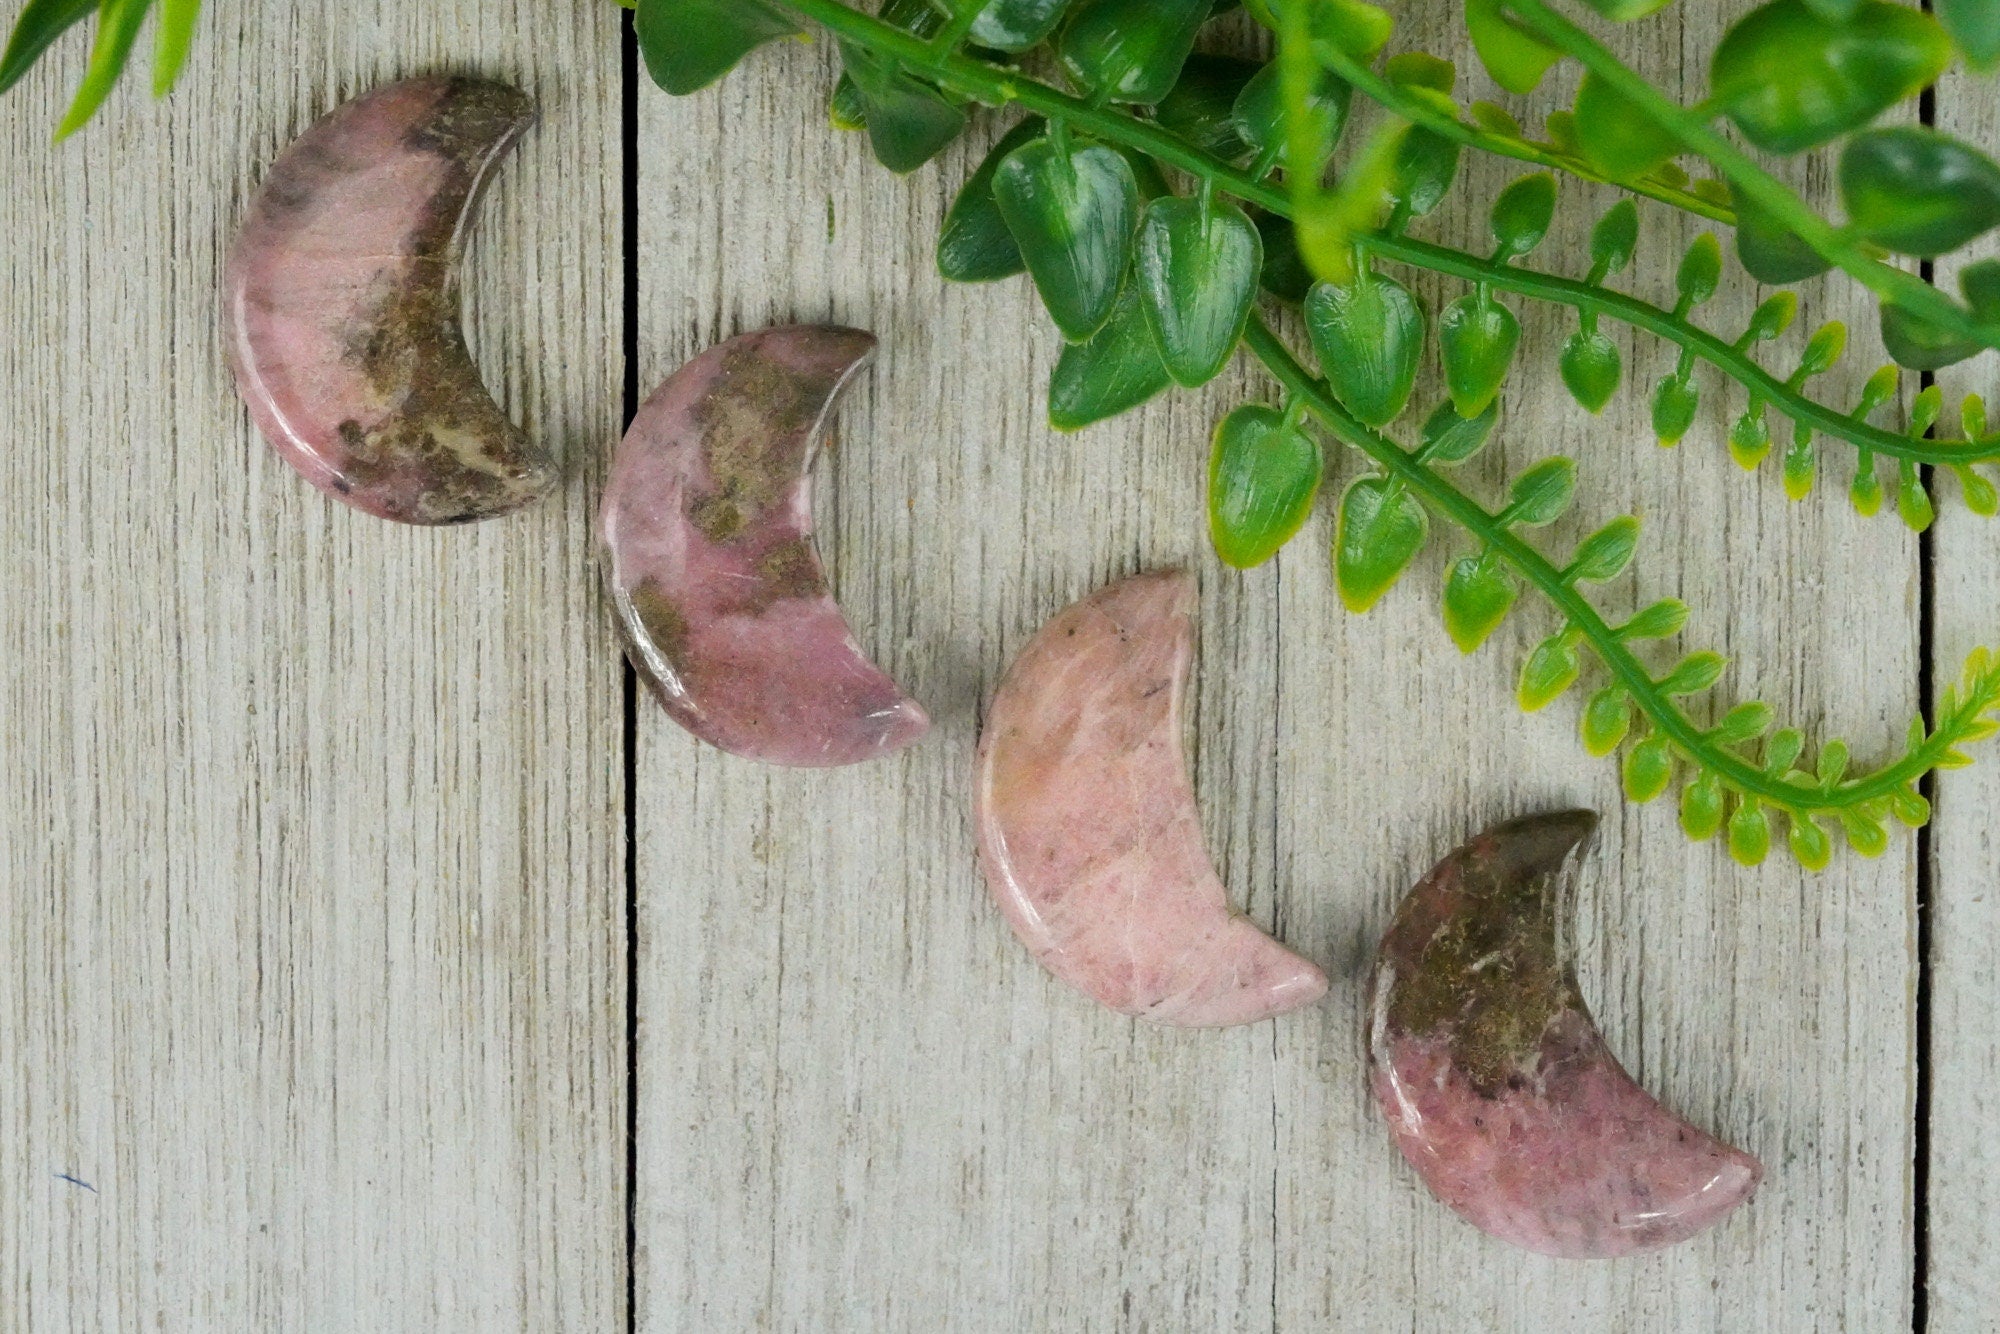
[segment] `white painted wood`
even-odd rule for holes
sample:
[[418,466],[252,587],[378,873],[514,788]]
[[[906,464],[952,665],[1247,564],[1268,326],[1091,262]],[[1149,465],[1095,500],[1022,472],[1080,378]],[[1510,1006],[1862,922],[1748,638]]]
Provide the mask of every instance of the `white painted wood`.
[[[1514,667],[1549,620],[1532,607],[1471,661],[1449,648],[1434,611],[1444,543],[1365,621],[1343,615],[1329,588],[1324,514],[1273,569],[1229,575],[1209,556],[1198,516],[1207,424],[1259,383],[1248,371],[1070,439],[1047,431],[1040,388],[1055,346],[1024,283],[947,290],[931,270],[930,237],[970,154],[896,182],[823,122],[834,66],[823,50],[766,51],[706,95],[641,100],[641,362],[645,387],[709,341],[772,321],[836,318],[884,334],[883,360],[849,410],[821,506],[843,594],[884,662],[939,714],[935,736],[883,765],[820,776],[757,769],[697,748],[649,707],[640,726],[639,1318],[644,1329],[1887,1329],[1907,1326],[1910,1297],[1912,846],[1813,879],[1779,856],[1754,873],[1682,841],[1670,806],[1620,813],[1613,765],[1587,760],[1573,738],[1577,701],[1524,720],[1510,706]],[[1582,907],[1588,993],[1635,1073],[1697,1119],[1764,1156],[1772,1177],[1755,1206],[1712,1236],[1664,1256],[1605,1265],[1559,1265],[1489,1243],[1421,1194],[1365,1101],[1359,1017],[1361,972],[1396,897],[1442,850],[1495,817],[1580,801],[1608,812],[1603,873]],[[1323,1008],[1273,1025],[1213,1034],[1169,1034],[1091,1009],[1040,973],[987,902],[973,863],[967,780],[978,705],[1036,623],[1111,575],[1173,560],[1199,570],[1204,596],[1198,784],[1212,836],[1252,915],[1331,967],[1336,987]],[[1713,384],[1700,426],[1677,455],[1654,450],[1640,394],[1593,422],[1566,400],[1551,365],[1567,323],[1535,313],[1504,445],[1466,473],[1489,494],[1525,462],[1562,449],[1584,459],[1578,517],[1547,534],[1557,549],[1626,507],[1650,521],[1640,572],[1605,593],[1609,606],[1680,592],[1698,607],[1694,638],[1738,657],[1727,683],[1871,757],[1891,745],[1916,698],[1916,544],[1891,521],[1859,522],[1845,508],[1846,459],[1829,452],[1830,488],[1801,506],[1729,465],[1720,438],[1738,399]],[[1687,9],[1643,30],[1651,68],[1704,57],[1716,22]],[[1484,243],[1483,206],[1508,173],[1483,167],[1439,233]],[[1671,290],[1670,224],[1646,210],[1655,241],[1637,285]],[[1865,306],[1835,284],[1809,294],[1812,314],[1858,317]],[[1575,252],[1591,215],[1573,189],[1556,255]],[[1658,348],[1620,337],[1644,385],[1666,367]],[[1421,26],[1432,49],[1455,49],[1443,13]],[[1748,296],[1719,305],[1723,324],[1748,315]]]
[[[2000,985],[2000,900],[1996,900],[1996,853],[1992,816],[2000,789],[1990,742],[1971,769],[1940,775],[1937,783],[1931,851],[1929,1172],[1927,1217],[1929,1328],[1942,1334],[1984,1330],[2000,1307],[2000,1229],[1992,1205],[2000,1184],[2000,1153],[1990,1129],[2000,1114]],[[1978,644],[2000,647],[2000,570],[1995,567],[1995,522],[1967,512],[1955,481],[1945,476],[1936,485],[1940,517],[1932,539],[1935,630],[1934,674],[1939,690],[1958,679],[1967,653]],[[1941,86],[1937,100],[1937,127],[1991,153],[2000,137],[2000,102],[1992,79],[1956,74]],[[1964,393],[1977,391],[1992,402],[1993,357],[1985,356],[1938,373],[1952,424]],[[1962,263],[2000,253],[1990,236],[1938,265],[1938,282],[1954,292]]]
[[[617,24],[591,8],[484,0],[415,5],[368,0],[358,5],[212,3],[185,82],[169,103],[144,98],[145,58],[97,123],[66,145],[47,140],[83,64],[75,38],[7,98],[0,136],[0,403],[0,636],[7,759],[0,773],[0,1330],[606,1330],[624,1318],[625,1065],[620,679],[590,560],[587,509],[620,397]],[[380,79],[441,66],[490,72],[533,89],[546,117],[501,175],[476,244],[471,289],[480,358],[512,411],[558,441],[572,472],[562,496],[533,514],[467,529],[419,532],[348,511],[313,492],[256,439],[230,387],[213,334],[218,266],[237,213],[262,164],[319,111]]]

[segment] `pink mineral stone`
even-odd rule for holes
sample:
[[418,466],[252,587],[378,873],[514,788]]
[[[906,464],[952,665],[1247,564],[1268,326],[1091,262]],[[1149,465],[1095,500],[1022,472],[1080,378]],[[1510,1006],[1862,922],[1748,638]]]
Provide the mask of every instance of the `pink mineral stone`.
[[224,277],[223,339],[239,392],[271,446],[313,484],[368,513],[415,524],[457,523],[506,513],[546,495],[559,479],[553,461],[506,418],[479,378],[461,332],[459,268],[476,205],[498,161],[535,118],[531,100],[517,89],[478,79],[434,75],[392,84],[349,101],[313,125],[274,162],[248,208]]
[[1168,1025],[1217,1026],[1255,1021],[1290,1011],[1322,997],[1328,984],[1322,971],[1234,913],[1206,851],[1182,745],[1182,702],[1193,651],[1194,582],[1176,571],[1141,575],[1110,585],[1064,610],[1040,630],[1011,665],[990,707],[978,749],[973,808],[985,881],[1015,932],[1050,972],[1108,1008]]
[[1673,1245],[1716,1223],[1751,1195],[1763,1171],[1756,1159],[1702,1132],[1662,1107],[1630,1078],[1602,1040],[1576,986],[1570,930],[1577,871],[1597,821],[1590,812],[1572,811],[1500,824],[1451,854],[1407,895],[1380,947],[1372,981],[1370,1046],[1373,1090],[1402,1153],[1435,1195],[1484,1232],[1533,1251],[1568,1258],[1616,1257]]
[[927,713],[862,653],[835,602],[811,536],[810,465],[838,396],[873,354],[875,339],[865,331],[795,325],[742,335],[706,350],[668,378],[639,409],[614,458],[600,516],[610,589],[633,664],[669,714],[695,735],[729,752],[773,763],[803,766],[842,766],[898,750],[928,730]]

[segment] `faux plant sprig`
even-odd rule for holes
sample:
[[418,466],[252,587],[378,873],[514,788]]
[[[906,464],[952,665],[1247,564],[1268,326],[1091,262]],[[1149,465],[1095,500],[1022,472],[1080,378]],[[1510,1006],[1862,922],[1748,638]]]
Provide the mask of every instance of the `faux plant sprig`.
[[[1440,520],[1463,532],[1470,547],[1451,567],[1441,601],[1447,631],[1466,652],[1479,648],[1531,588],[1558,613],[1558,625],[1522,665],[1520,704],[1539,710],[1577,685],[1592,658],[1605,675],[1583,708],[1583,742],[1595,754],[1619,752],[1629,797],[1654,800],[1681,778],[1681,822],[1692,838],[1724,836],[1737,859],[1755,864],[1781,836],[1802,865],[1826,865],[1837,833],[1865,855],[1887,847],[1886,822],[1927,818],[1921,778],[1994,729],[2000,670],[1979,654],[1932,724],[1917,719],[1902,753],[1871,773],[1850,774],[1846,746],[1829,740],[1804,768],[1805,739],[1760,702],[1735,706],[1704,727],[1682,702],[1716,686],[1726,664],[1716,653],[1691,652],[1663,672],[1650,669],[1634,646],[1679,634],[1688,609],[1666,600],[1614,626],[1582,590],[1622,574],[1639,544],[1636,517],[1614,518],[1557,561],[1522,535],[1563,515],[1574,493],[1574,463],[1554,458],[1530,467],[1492,508],[1455,486],[1441,471],[1474,456],[1492,435],[1519,346],[1519,322],[1505,298],[1555,301],[1579,312],[1557,367],[1575,397],[1595,411],[1617,391],[1623,367],[1598,322],[1618,318],[1677,343],[1680,363],[1654,396],[1662,440],[1678,440],[1695,413],[1694,363],[1705,360],[1744,385],[1752,398],[1731,437],[1739,461],[1761,461],[1774,412],[1795,422],[1785,473],[1794,493],[1811,481],[1814,432],[1851,442],[1870,476],[1877,453],[1902,464],[1906,518],[1928,507],[1919,464],[1958,465],[1982,507],[1992,485],[1971,466],[2000,454],[1976,402],[1967,406],[1968,442],[1927,441],[1938,395],[1921,396],[1911,435],[1867,423],[1894,391],[1894,372],[1879,373],[1851,409],[1830,408],[1805,393],[1845,345],[1838,324],[1821,329],[1789,372],[1768,371],[1750,353],[1791,324],[1798,302],[1788,293],[1767,300],[1738,337],[1723,339],[1690,319],[1722,282],[1721,246],[1705,235],[1680,262],[1677,307],[1667,311],[1604,288],[1636,255],[1640,219],[1629,201],[1611,210],[1593,231],[1590,273],[1573,280],[1524,267],[1552,224],[1558,188],[1546,171],[1519,179],[1493,203],[1494,252],[1483,257],[1406,235],[1449,191],[1466,137],[1395,124],[1353,154],[1327,186],[1352,90],[1325,53],[1370,65],[1389,35],[1386,15],[1348,0],[1305,0],[1259,16],[1292,31],[1273,67],[1245,67],[1231,97],[1227,68],[1204,67],[1199,88],[1181,88],[1205,7],[1098,0],[1052,3],[1033,17],[1072,93],[1026,74],[1018,51],[968,52],[947,39],[1001,4],[937,8],[892,2],[885,22],[833,0],[640,0],[640,40],[657,79],[676,88],[703,86],[735,64],[671,39],[690,27],[738,34],[710,50],[753,46],[769,33],[820,26],[840,42],[853,89],[835,120],[866,128],[877,148],[902,138],[903,100],[870,96],[855,53],[889,66],[945,106],[973,102],[1031,113],[1002,138],[952,203],[938,248],[945,276],[975,281],[1028,273],[1066,340],[1049,389],[1052,420],[1071,429],[1130,408],[1174,384],[1204,383],[1239,339],[1279,381],[1280,404],[1241,406],[1218,423],[1209,461],[1211,533],[1224,560],[1244,566],[1266,559],[1300,528],[1329,470],[1321,428],[1370,462],[1340,496],[1333,557],[1342,602],[1363,612],[1403,574]],[[1254,310],[1258,282],[1301,300],[1322,376],[1311,373]],[[1471,286],[1433,319],[1382,264],[1453,274]],[[1408,448],[1387,433],[1407,414],[1433,343],[1447,390]],[[1448,70],[1405,62],[1404,85],[1449,90]],[[1168,170],[1193,180],[1191,196],[1169,189]]]
[[[125,69],[148,13],[155,8],[155,0],[27,0],[0,57],[0,94],[12,87],[59,37],[93,13],[97,20],[88,66],[74,98],[57,131],[59,139],[75,132],[94,116]],[[154,48],[153,95],[164,96],[177,82],[190,50],[202,0],[158,0],[159,25]]]

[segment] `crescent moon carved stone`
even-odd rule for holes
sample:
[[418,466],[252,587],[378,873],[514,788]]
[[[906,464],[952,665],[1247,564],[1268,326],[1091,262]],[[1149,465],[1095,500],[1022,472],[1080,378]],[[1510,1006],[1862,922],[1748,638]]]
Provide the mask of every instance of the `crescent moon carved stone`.
[[460,265],[476,208],[498,162],[536,118],[531,100],[517,89],[482,79],[434,75],[391,84],[347,102],[310,127],[272,164],[246,213],[224,273],[224,344],[240,393],[269,444],[310,482],[354,507],[385,518],[421,524],[462,523],[513,511],[546,495],[559,479],[554,461],[507,418],[480,380],[461,330]]
[[1597,823],[1593,813],[1572,811],[1503,823],[1453,852],[1409,892],[1381,943],[1371,983],[1370,1048],[1373,1091],[1401,1151],[1435,1195],[1483,1231],[1536,1252],[1568,1258],[1615,1257],[1669,1246],[1714,1224],[1751,1196],[1762,1174],[1757,1160],[1701,1131],[1661,1106],[1631,1079],[1602,1040],[1576,985],[1569,925],[1579,864]]
[[975,762],[975,823],[986,882],[1014,931],[1049,971],[1106,1007],[1167,1025],[1216,1026],[1261,1020],[1313,1002],[1327,990],[1324,973],[1234,912],[1207,853],[1184,754],[1182,701],[1193,652],[1194,581],[1185,572],[1141,574],[1099,590],[1050,620],[1015,659],[990,706]]
[[792,325],[745,334],[709,348],[668,378],[640,408],[614,456],[601,514],[609,586],[632,663],[668,713],[695,735],[731,753],[782,765],[829,766],[860,762],[898,749],[921,737],[930,724],[924,709],[863,654],[836,604],[812,539],[810,468],[830,416],[844,389],[873,357],[875,338],[862,330]]

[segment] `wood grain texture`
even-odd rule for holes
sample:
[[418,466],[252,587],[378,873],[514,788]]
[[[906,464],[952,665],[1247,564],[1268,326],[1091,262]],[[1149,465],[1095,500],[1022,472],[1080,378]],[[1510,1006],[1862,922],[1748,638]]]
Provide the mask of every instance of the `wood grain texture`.
[[[834,66],[822,51],[794,45],[764,53],[702,97],[641,101],[641,364],[646,385],[712,340],[769,321],[836,318],[883,334],[884,360],[849,412],[821,506],[843,595],[884,662],[939,714],[938,733],[894,762],[826,776],[760,771],[695,747],[649,709],[640,731],[639,1313],[641,1328],[900,1329],[1881,1329],[1907,1327],[1911,1287],[1913,844],[1813,879],[1778,855],[1756,872],[1682,840],[1671,805],[1621,812],[1613,765],[1588,761],[1573,738],[1576,700],[1523,720],[1510,707],[1516,665],[1549,619],[1528,609],[1479,657],[1460,659],[1436,619],[1445,541],[1365,620],[1341,614],[1329,583],[1326,514],[1271,568],[1235,576],[1208,555],[1198,515],[1207,425],[1259,385],[1248,370],[1073,438],[1048,432],[1040,390],[1055,346],[1024,283],[948,290],[933,276],[929,240],[969,155],[895,182],[823,122]],[[1364,1094],[1359,979],[1400,892],[1447,847],[1497,817],[1573,802],[1608,812],[1601,871],[1582,908],[1587,990],[1634,1073],[1696,1119],[1762,1155],[1772,1174],[1757,1204],[1711,1236],[1664,1256],[1599,1266],[1542,1261],[1485,1240],[1426,1197],[1390,1147]],[[1204,586],[1197,782],[1214,846],[1252,913],[1336,974],[1320,1010],[1247,1031],[1175,1035],[1092,1010],[1039,973],[987,902],[973,863],[966,784],[978,705],[1038,621],[1104,578],[1165,561],[1192,565]],[[1595,422],[1569,403],[1552,371],[1567,319],[1535,311],[1501,446],[1466,473],[1483,495],[1537,456],[1568,451],[1584,462],[1577,516],[1545,534],[1551,551],[1626,509],[1650,524],[1641,570],[1605,593],[1611,608],[1678,593],[1698,607],[1694,638],[1735,656],[1727,691],[1760,694],[1815,735],[1846,734],[1862,757],[1890,748],[1915,702],[1917,554],[1907,532],[1850,514],[1837,452],[1823,494],[1788,506],[1773,474],[1741,477],[1721,446],[1741,396],[1709,381],[1701,423],[1677,454],[1654,449],[1643,403],[1667,362],[1655,345],[1617,334],[1640,390]],[[1719,21],[1686,6],[1632,39],[1650,68],[1700,67]],[[1484,208],[1508,171],[1481,166],[1433,232],[1484,246]],[[1658,297],[1691,230],[1647,210],[1654,245],[1635,285]],[[1402,7],[1409,35],[1485,83],[1446,20]],[[1574,254],[1605,194],[1572,191],[1551,256]],[[1865,305],[1835,282],[1807,294],[1814,317],[1850,316],[1866,349]],[[1860,350],[1829,392],[1850,394],[1872,361]],[[1748,317],[1746,291],[1710,313],[1717,328]]]
[[[535,1330],[616,1328],[624,1313],[624,956],[619,673],[591,568],[586,507],[616,420],[619,386],[618,75],[617,28],[592,9],[487,0],[410,4],[211,4],[189,73],[171,102],[149,103],[135,75],[90,129],[60,147],[47,140],[83,64],[75,38],[8,98],[0,142],[0,315],[0,510],[0,627],[8,756],[0,784],[0,1330]],[[267,451],[235,399],[214,337],[218,265],[261,166],[314,116],[386,78],[442,67],[488,72],[534,90],[545,117],[501,175],[473,250],[473,335],[489,379],[518,420],[556,440],[572,474],[562,497],[519,519],[426,532],[388,524],[328,502]]]
[[[2000,1304],[2000,1223],[1992,1203],[2000,1187],[2000,1146],[1990,1128],[2000,1116],[2000,891],[1994,874],[2000,859],[1992,817],[2000,791],[1990,742],[1973,768],[1942,774],[1936,780],[1931,846],[1929,1059],[1928,1305],[1929,1329],[1945,1334],[1988,1329]],[[1933,533],[1934,678],[1940,690],[1958,679],[1966,656],[1977,645],[2000,647],[2000,565],[1995,562],[1995,521],[1969,513],[1954,479],[1939,476],[1934,486],[1940,518]],[[1960,75],[1950,76],[1938,89],[1937,128],[1992,153],[2000,139],[2000,106],[1992,79]],[[1992,402],[1993,357],[1985,355],[1937,374],[1946,399],[1945,425],[1955,425],[1962,396],[1977,392]],[[1966,263],[2000,254],[2000,238],[1989,236],[1937,265],[1937,283],[1956,294],[1959,273]]]

